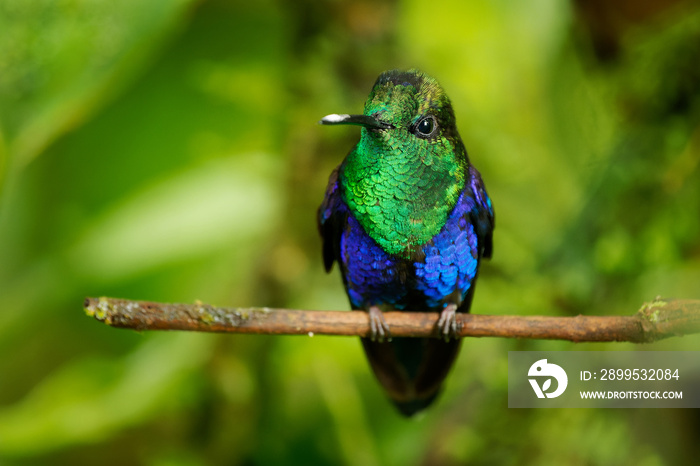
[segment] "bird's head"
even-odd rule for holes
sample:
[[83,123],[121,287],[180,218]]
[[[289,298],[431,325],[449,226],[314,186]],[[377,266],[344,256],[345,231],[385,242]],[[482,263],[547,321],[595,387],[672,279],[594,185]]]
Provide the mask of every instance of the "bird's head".
[[417,70],[402,71],[392,70],[381,74],[375,83],[365,104],[364,113],[359,115],[339,114],[328,115],[321,120],[322,124],[332,125],[343,124],[358,125],[363,127],[360,145],[366,144],[369,153],[380,149],[384,154],[407,154],[437,157],[441,156],[451,158],[463,151],[459,137],[456,129],[454,113],[449,98],[435,79]]

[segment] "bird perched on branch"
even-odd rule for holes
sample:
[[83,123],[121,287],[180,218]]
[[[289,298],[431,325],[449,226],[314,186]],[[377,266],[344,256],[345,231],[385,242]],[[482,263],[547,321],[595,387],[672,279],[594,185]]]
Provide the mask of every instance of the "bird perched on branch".
[[[318,211],[318,224],[322,238],[325,269],[329,271],[337,260],[352,309],[369,312],[371,336],[361,340],[373,372],[402,414],[410,416],[428,406],[435,398],[458,353],[461,341],[457,336],[456,312],[469,312],[481,259],[492,255],[493,208],[479,173],[469,162],[466,150],[456,129],[454,113],[446,93],[434,79],[416,70],[394,71],[382,73],[374,84],[361,115],[333,114],[321,119],[323,125],[361,125],[360,140],[343,161],[331,174],[325,197]],[[385,310],[433,312],[440,313],[435,339],[393,338],[382,314]]]

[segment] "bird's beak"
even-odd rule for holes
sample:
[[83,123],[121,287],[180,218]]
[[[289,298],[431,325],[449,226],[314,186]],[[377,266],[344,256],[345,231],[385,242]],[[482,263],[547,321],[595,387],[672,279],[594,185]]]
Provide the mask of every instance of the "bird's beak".
[[322,118],[318,123],[325,125],[357,125],[372,129],[392,129],[395,127],[388,123],[381,121],[374,117],[362,114],[351,115],[347,114],[331,114]]

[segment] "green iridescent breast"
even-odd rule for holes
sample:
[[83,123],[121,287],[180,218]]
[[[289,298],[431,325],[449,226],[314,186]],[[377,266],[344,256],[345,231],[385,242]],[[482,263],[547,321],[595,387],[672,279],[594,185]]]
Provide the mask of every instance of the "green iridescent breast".
[[[453,154],[437,156],[432,151],[419,147],[412,147],[410,139],[414,136],[405,131],[392,137],[391,143],[396,144],[391,150],[387,150],[384,143],[389,141],[375,141],[375,137],[363,137],[341,169],[341,192],[344,200],[364,230],[386,251],[392,254],[408,257],[412,249],[426,243],[441,230],[464,187],[464,170],[456,161]],[[451,152],[448,147],[441,147],[439,152]]]

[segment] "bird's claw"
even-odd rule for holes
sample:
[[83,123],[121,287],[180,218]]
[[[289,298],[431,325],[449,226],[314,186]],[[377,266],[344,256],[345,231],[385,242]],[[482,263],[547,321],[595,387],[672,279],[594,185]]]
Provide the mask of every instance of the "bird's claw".
[[459,337],[458,333],[460,329],[456,317],[457,305],[453,304],[448,304],[441,312],[440,317],[437,323],[439,334],[442,337],[447,341],[449,341],[451,337],[455,339]]
[[391,341],[391,334],[388,325],[385,320],[382,312],[380,308],[376,306],[370,306],[368,310],[370,321],[370,340],[380,342]]

